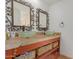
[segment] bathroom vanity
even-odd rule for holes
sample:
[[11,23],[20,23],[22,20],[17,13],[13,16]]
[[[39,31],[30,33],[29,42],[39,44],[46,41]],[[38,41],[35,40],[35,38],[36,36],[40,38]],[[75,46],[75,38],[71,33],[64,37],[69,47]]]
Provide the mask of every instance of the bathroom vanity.
[[[31,3],[26,2],[23,0],[9,0],[11,1],[6,0],[7,6],[10,2],[11,3],[11,7],[6,7],[6,18],[8,23],[9,23],[11,24],[6,24],[7,28],[6,26],[7,30],[5,31],[10,33],[10,38],[9,36],[8,38],[8,33],[6,37],[7,37],[6,42],[6,59],[56,59],[57,57],[58,55],[59,57],[60,47],[60,35],[51,35],[47,33],[46,35],[46,33],[49,28],[49,16],[48,12],[39,8],[34,8]],[[37,33],[33,34],[31,33],[33,29],[37,29],[38,31],[39,32],[43,32],[38,34]],[[17,32],[15,33],[20,32],[18,33],[23,32],[24,34],[20,35],[22,34],[17,35],[19,34],[15,35],[19,37],[17,37],[16,38],[14,34],[11,34],[12,33],[13,33]],[[35,25],[34,26],[34,21],[37,24]],[[10,17],[11,17],[11,19],[7,18]],[[34,20],[35,18],[36,20],[36,21]],[[33,27],[36,26],[36,28]],[[50,33],[54,34],[51,32],[50,32]],[[8,9],[10,8],[11,10]],[[11,12],[8,12],[9,11]]]
[[23,38],[19,37],[15,38],[12,40],[11,41],[9,40],[6,41],[6,59],[23,59],[22,57],[19,57],[23,55],[24,57],[24,59],[51,59],[55,59],[59,56],[60,52],[60,35],[54,35],[52,36],[43,36],[28,38]]

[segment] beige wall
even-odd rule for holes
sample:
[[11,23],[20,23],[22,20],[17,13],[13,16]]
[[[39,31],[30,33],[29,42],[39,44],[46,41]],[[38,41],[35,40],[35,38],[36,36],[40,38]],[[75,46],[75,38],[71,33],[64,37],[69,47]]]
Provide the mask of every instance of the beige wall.
[[[60,31],[62,33],[61,38],[61,46],[60,44],[61,48],[61,54],[63,54],[70,57],[73,57],[73,3],[72,2],[74,1],[70,0],[61,0],[61,1],[54,4],[49,8],[50,18],[50,30],[53,31]],[[64,26],[62,29],[59,25],[61,22],[62,20],[64,22]]]

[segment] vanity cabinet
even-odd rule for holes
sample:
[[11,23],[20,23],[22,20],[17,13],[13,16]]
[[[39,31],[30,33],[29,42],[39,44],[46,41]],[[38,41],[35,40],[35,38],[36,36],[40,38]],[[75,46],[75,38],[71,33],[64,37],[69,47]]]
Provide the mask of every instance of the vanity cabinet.
[[[29,44],[29,45],[24,45],[24,46],[21,46],[16,48],[10,49],[9,50],[6,50],[6,59],[18,59],[19,58],[20,59],[21,56],[23,57],[24,55],[25,59],[57,59],[58,56],[59,56],[60,53],[60,36],[54,36],[53,38],[47,40],[41,41],[40,42],[36,42],[37,43]],[[31,54],[31,55],[30,54]],[[30,55],[30,56],[29,55]]]

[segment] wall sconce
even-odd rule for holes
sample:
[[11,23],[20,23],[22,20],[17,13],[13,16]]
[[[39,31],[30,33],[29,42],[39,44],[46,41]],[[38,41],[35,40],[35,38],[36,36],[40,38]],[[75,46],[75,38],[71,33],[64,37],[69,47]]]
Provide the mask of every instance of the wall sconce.
[[58,25],[62,28],[64,27],[64,22],[63,21]]

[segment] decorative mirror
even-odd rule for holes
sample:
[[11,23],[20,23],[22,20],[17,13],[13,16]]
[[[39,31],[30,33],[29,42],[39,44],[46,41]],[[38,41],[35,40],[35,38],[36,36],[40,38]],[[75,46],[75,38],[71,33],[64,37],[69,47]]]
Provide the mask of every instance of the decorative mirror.
[[37,16],[36,14],[37,22],[36,20],[37,24],[37,29],[40,31],[44,30],[44,31],[48,30],[49,21],[48,17],[48,13],[47,12],[40,9],[37,9]]
[[[32,27],[34,23],[34,10],[31,4],[22,0],[11,0],[11,8],[10,6],[11,10],[10,11],[12,11],[8,13],[11,13],[11,15],[7,15],[12,17],[11,18],[11,24],[12,28],[10,29],[14,30],[17,29],[15,28],[20,29],[24,31],[27,30],[32,30],[33,27]],[[9,1],[7,0],[7,4]],[[7,12],[9,11],[7,11],[5,11]],[[6,16],[6,17],[7,17],[8,16]],[[8,20],[9,20],[9,19],[8,18]]]

